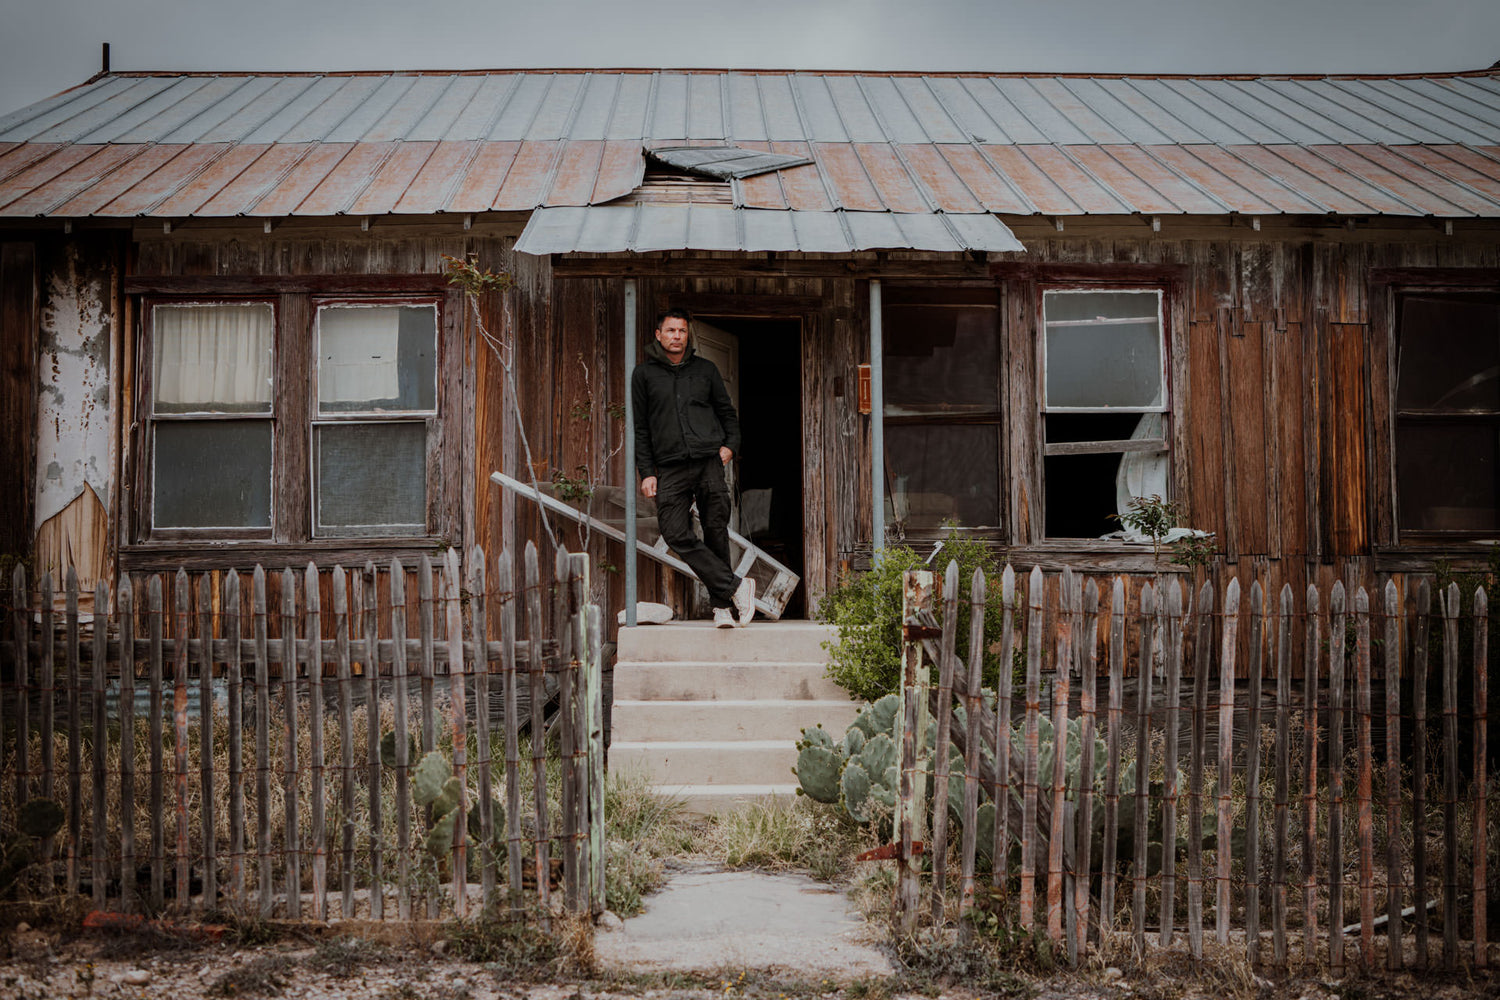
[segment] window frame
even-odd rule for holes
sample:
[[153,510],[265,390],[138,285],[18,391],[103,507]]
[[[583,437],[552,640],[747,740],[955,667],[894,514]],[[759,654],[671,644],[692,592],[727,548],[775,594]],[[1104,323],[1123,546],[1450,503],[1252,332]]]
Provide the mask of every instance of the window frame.
[[[246,277],[217,279],[182,276],[127,277],[124,291],[136,314],[126,362],[135,374],[134,386],[123,386],[122,463],[127,485],[121,496],[121,566],[127,570],[169,568],[233,554],[237,564],[299,562],[304,558],[347,558],[375,550],[410,556],[458,542],[466,461],[461,450],[465,393],[472,389],[472,377],[464,372],[463,297],[439,275]],[[274,323],[272,343],[272,451],[270,528],[156,527],[152,494],[155,458],[154,311],[158,305],[236,305],[269,301]],[[425,524],[417,530],[327,532],[315,530],[315,428],[323,423],[369,422],[371,413],[319,414],[317,396],[317,310],[321,305],[431,305],[435,311],[435,408],[414,415],[405,410],[391,420],[421,421],[426,429]],[[245,419],[245,414],[214,415],[212,419]]]

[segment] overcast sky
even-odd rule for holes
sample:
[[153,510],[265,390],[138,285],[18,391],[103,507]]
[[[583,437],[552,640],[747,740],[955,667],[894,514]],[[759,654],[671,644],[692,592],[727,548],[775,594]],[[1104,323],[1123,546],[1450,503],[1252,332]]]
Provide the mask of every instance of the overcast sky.
[[80,83],[99,70],[101,41],[112,42],[112,65],[117,70],[288,70],[570,67],[689,67],[1087,72],[1430,72],[1484,68],[1500,60],[1500,0],[837,0],[325,0],[0,0],[0,112],[12,110]]

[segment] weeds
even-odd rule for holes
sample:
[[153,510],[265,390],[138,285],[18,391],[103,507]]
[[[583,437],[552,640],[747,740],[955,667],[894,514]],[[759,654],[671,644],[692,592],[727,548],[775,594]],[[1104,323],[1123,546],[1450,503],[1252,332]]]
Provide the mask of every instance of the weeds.
[[209,995],[219,997],[254,997],[279,996],[292,979],[295,965],[289,956],[278,953],[268,953],[255,956],[242,964],[234,967],[213,981],[208,988]]

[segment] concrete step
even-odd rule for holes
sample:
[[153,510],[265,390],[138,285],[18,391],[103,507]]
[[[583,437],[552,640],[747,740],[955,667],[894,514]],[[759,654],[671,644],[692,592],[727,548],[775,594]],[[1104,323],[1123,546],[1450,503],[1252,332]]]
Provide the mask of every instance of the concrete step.
[[683,785],[677,786],[659,785],[658,791],[681,803],[685,811],[700,815],[709,815],[719,812],[734,810],[752,802],[777,800],[789,806],[796,798],[798,786],[794,784],[731,785]]
[[794,738],[781,740],[711,741],[612,741],[609,752],[611,767],[640,767],[649,775],[655,785],[666,788],[688,785],[760,785],[796,781],[794,771],[797,755]]
[[617,662],[614,671],[614,695],[617,700],[697,701],[727,699],[848,700],[848,693],[825,677],[826,662],[819,659],[813,662],[741,663],[702,661]]
[[817,622],[753,622],[745,628],[716,629],[710,621],[693,621],[619,628],[617,663],[650,663],[668,661],[755,663],[827,662],[822,643],[833,639],[836,633],[833,625]]
[[841,736],[857,715],[860,706],[850,701],[784,700],[773,699],[680,701],[620,700],[617,689],[612,718],[612,739],[617,746],[620,741],[647,743],[663,740],[678,742],[705,741],[796,740],[803,728],[820,724],[831,733]]

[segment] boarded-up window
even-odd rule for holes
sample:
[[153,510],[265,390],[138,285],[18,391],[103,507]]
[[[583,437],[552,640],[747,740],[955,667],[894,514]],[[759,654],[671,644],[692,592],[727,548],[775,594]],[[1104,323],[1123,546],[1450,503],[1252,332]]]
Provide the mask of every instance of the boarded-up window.
[[992,289],[886,288],[882,308],[884,346],[883,379],[887,526],[894,536],[939,532],[950,526],[998,533],[1001,522],[1000,458],[1001,434],[999,315],[997,295]]
[[1395,456],[1399,527],[1402,531],[1456,536],[1493,536],[1500,528],[1500,294],[1412,292],[1397,297],[1398,347],[1395,436]]
[[1049,538],[1094,538],[1121,530],[1113,519],[1134,496],[1169,496],[1168,422],[1170,415],[1161,291],[1156,289],[1068,288],[1044,290],[1042,339],[1045,532]]

